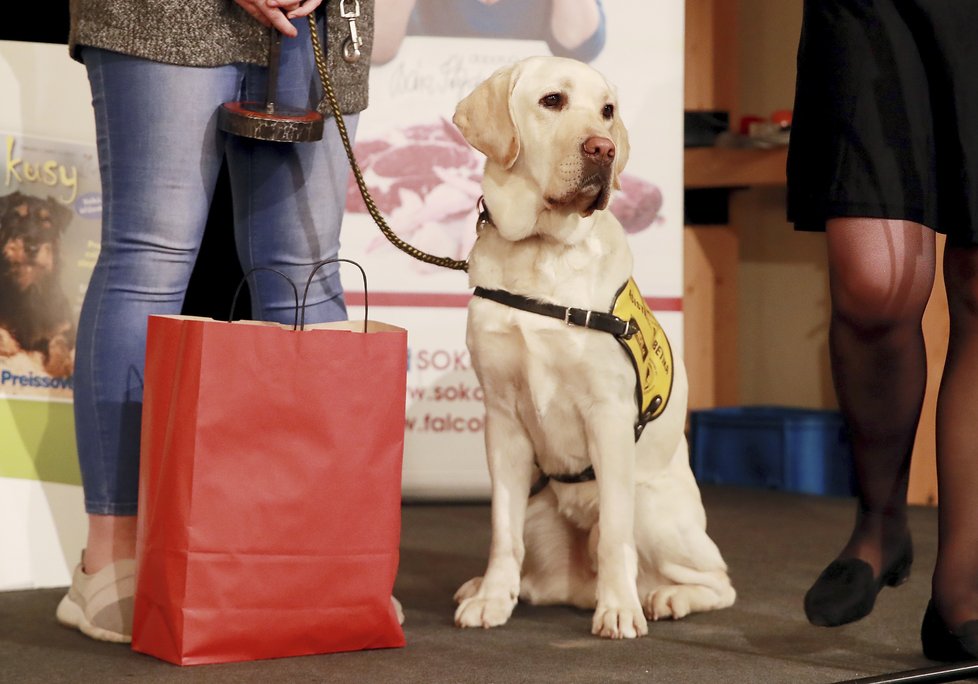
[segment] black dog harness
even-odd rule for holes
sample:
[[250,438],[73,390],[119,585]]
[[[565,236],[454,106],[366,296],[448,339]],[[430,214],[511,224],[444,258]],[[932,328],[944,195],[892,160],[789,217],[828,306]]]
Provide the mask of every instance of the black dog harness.
[[[622,346],[636,373],[636,399],[638,406],[638,417],[634,430],[636,443],[647,424],[660,415],[665,408],[672,388],[673,370],[672,352],[667,337],[639,292],[634,280],[630,278],[618,291],[610,311],[604,312],[556,305],[506,291],[476,287],[473,295],[520,310],[560,320],[569,325],[612,334]],[[542,474],[530,491],[531,496],[542,490],[550,479],[563,483],[578,483],[596,480],[592,465],[578,474],[564,475],[547,475],[538,466]],[[483,203],[478,222],[478,231],[494,225]]]
[[473,295],[488,299],[521,310],[562,320],[566,324],[609,333],[618,338],[630,338],[638,330],[632,322],[623,320],[611,313],[588,310],[551,304],[506,291],[476,287]]

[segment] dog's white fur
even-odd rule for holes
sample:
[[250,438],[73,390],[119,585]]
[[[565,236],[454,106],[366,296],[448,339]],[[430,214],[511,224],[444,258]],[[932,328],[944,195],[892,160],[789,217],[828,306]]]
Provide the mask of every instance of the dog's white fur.
[[[728,607],[736,600],[721,554],[706,532],[706,517],[690,466],[685,435],[687,381],[682,361],[675,356],[673,389],[665,411],[648,425],[637,444],[632,431],[637,418],[635,372],[612,334],[572,327],[553,319],[473,296],[468,311],[467,344],[485,396],[487,453],[492,490],[492,538],[486,574],[468,581],[457,592],[456,624],[463,627],[491,627],[506,623],[519,597],[532,604],[565,604],[594,609],[592,633],[611,638],[631,638],[648,633],[647,619],[681,618],[690,613]],[[459,103],[453,120],[468,142],[487,156],[483,185],[484,197],[494,225],[481,231],[469,257],[470,285],[505,290],[559,305],[606,311],[632,271],[632,256],[622,227],[606,206],[629,154],[627,134],[619,116],[615,92],[600,74],[580,61],[536,56],[497,71]],[[527,494],[541,467],[546,473],[575,474],[593,464],[597,481],[572,484],[551,483],[531,499]],[[581,149],[599,139],[613,142],[614,157],[594,164]]]

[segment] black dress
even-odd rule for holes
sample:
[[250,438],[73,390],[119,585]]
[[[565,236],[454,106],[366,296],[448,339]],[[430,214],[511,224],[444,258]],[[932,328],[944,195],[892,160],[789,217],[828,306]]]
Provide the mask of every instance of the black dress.
[[978,245],[978,0],[806,0],[798,56],[798,69],[793,120],[788,153],[788,219],[800,230],[824,230],[827,219],[842,217],[896,218],[918,222],[947,235],[954,245]]

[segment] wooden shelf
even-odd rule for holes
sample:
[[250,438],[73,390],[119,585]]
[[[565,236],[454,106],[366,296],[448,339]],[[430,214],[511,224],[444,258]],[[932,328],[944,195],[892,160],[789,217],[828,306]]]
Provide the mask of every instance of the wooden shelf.
[[684,184],[686,189],[721,188],[760,186],[783,186],[786,181],[786,170],[787,148],[753,149],[706,147],[685,148],[684,155]]
[[[739,218],[744,225],[689,226],[684,232],[685,247],[684,260],[684,352],[690,385],[689,404],[692,409],[739,404],[738,309],[739,233],[749,227],[749,219]],[[738,24],[745,7],[757,6],[737,0],[686,0],[685,71],[684,105],[686,110],[727,110],[733,122],[743,113],[739,107],[740,57]],[[913,504],[937,504],[935,434],[936,397],[948,337],[949,323],[940,260],[943,253],[942,236],[938,237],[935,287],[924,315],[924,336],[927,343],[928,384],[913,454],[908,500]],[[784,186],[787,151],[784,147],[768,149],[694,148],[685,149],[685,188],[696,190]]]

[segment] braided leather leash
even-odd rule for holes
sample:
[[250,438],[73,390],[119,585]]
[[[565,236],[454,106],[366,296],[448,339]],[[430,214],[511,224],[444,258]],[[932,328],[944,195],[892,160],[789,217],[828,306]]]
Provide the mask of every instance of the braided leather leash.
[[468,271],[468,261],[431,255],[409,244],[396,235],[386,222],[370,194],[354,154],[339,106],[327,72],[325,56],[319,38],[314,15],[309,15],[308,19],[316,66],[326,98],[332,112],[352,170],[362,197],[370,215],[385,237],[396,247],[413,257],[423,262],[454,270]]

